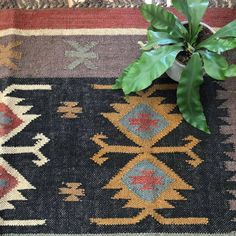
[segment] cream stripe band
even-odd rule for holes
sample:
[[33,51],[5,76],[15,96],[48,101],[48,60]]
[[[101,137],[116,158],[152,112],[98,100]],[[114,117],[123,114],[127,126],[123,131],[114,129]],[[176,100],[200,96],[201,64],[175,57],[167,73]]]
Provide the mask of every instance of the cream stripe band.
[[[12,28],[4,30],[0,30],[0,37],[11,35],[30,36],[59,36],[88,35],[140,35],[146,35],[147,30],[145,29],[129,28],[107,28],[97,29],[99,28],[93,29],[26,29],[17,29]],[[212,28],[216,30],[220,28]]]
[[33,226],[44,225],[46,222],[46,220],[38,220],[34,219],[36,220],[2,220],[0,221],[0,225],[1,227],[6,226]]
[[127,28],[121,29],[123,28],[116,28],[88,29],[26,29],[28,30],[22,29],[17,29],[12,28],[4,30],[0,30],[0,37],[3,36],[11,35],[32,36],[61,36],[66,35],[64,36],[75,35],[145,35],[147,30],[145,29]]

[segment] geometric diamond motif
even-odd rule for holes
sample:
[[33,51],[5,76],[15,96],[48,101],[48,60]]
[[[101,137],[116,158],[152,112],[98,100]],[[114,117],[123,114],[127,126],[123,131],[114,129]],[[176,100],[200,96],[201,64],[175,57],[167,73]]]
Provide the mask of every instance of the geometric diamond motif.
[[[183,190],[188,191],[194,188],[189,184],[163,162],[159,160],[159,155],[164,153],[172,158],[175,153],[183,153],[182,157],[188,156],[187,164],[195,168],[202,163],[202,159],[192,150],[201,141],[190,134],[182,138],[185,143],[178,145],[158,145],[158,142],[179,126],[182,121],[182,115],[171,112],[175,109],[176,105],[172,104],[163,103],[165,97],[151,96],[158,90],[176,89],[176,86],[169,86],[169,84],[158,85],[150,87],[147,91],[139,93],[126,99],[126,103],[116,103],[111,105],[115,111],[101,114],[107,119],[122,133],[137,145],[121,145],[106,143],[107,136],[102,133],[94,135],[91,139],[102,148],[92,156],[92,160],[99,165],[103,165],[103,163],[110,159],[108,154],[119,153],[122,155],[125,153],[130,154],[136,154],[116,175],[112,177],[108,183],[102,188],[108,190],[118,190],[112,198],[115,200],[128,200],[122,208],[128,208],[139,209],[137,213],[131,216],[123,217],[102,217],[90,218],[90,221],[98,225],[125,225],[137,224],[141,221],[150,216],[155,220],[161,224],[167,225],[177,225],[206,224],[209,222],[208,218],[202,217],[177,216],[177,217],[164,216],[158,209],[174,209],[173,201],[185,201],[187,200],[179,191]],[[95,89],[109,89],[106,87],[98,87]]]
[[28,200],[22,195],[21,190],[26,190],[35,189],[18,171],[7,163],[4,159],[0,157],[0,210],[10,209],[14,209],[14,207],[11,202],[15,201]]
[[17,179],[8,173],[5,168],[2,167],[4,166],[0,166],[0,199],[13,189],[15,188],[18,183]]
[[167,189],[168,187],[174,180],[171,178],[164,172],[159,168],[151,163],[150,161],[146,160],[140,162],[135,166],[127,173],[126,173],[122,179],[123,183],[133,192],[144,200],[148,201],[152,201],[159,197],[161,193]]
[[1,137],[8,134],[13,130],[23,123],[23,121],[14,114],[10,108],[6,105],[4,103],[0,103],[0,137]]
[[145,104],[139,104],[135,107],[120,120],[120,123],[124,126],[131,132],[136,135],[145,140],[150,139],[157,134],[167,127],[169,123],[166,121],[164,117],[158,114],[149,106]]
[[[29,124],[40,116],[39,114],[28,113],[34,106],[19,104],[26,99],[18,97],[12,97],[10,94],[14,91],[18,90],[23,91],[30,90],[28,91],[43,90],[51,90],[51,86],[44,84],[11,84],[2,91],[0,93],[0,155],[11,155],[10,158],[14,155],[19,155],[24,158],[28,154],[32,154],[38,158],[32,161],[39,167],[45,164],[48,160],[41,151],[41,148],[50,141],[43,133],[36,133],[32,138],[34,143],[29,145],[25,144],[21,146],[16,144],[8,145],[10,146],[4,144],[25,129]],[[10,210],[15,209],[14,202],[17,201],[23,201],[27,200],[22,191],[34,189],[36,188],[20,174],[17,170],[1,157],[0,158],[0,210]],[[44,219],[23,219],[21,218],[16,220],[13,212],[13,219],[11,215],[10,218],[4,219],[0,216],[0,226],[33,226],[46,224]],[[28,135],[26,141],[30,139]],[[12,45],[8,46],[12,48]]]

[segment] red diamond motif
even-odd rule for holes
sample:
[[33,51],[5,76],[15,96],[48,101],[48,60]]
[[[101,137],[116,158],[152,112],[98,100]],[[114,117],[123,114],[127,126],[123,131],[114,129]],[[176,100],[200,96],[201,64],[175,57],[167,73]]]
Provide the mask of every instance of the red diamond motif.
[[8,134],[13,130],[23,123],[23,121],[15,114],[13,112],[8,106],[3,103],[0,103],[0,112],[1,116],[0,123],[0,137],[4,136]]
[[13,189],[17,186],[18,182],[16,178],[8,173],[1,165],[0,167],[0,198],[2,198],[4,196]]

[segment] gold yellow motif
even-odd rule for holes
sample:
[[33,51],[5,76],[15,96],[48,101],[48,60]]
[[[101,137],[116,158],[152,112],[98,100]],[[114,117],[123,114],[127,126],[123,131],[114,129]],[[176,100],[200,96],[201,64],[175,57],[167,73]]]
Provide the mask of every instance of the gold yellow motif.
[[[192,217],[182,218],[164,218],[161,214],[157,213],[157,209],[167,209],[176,208],[167,201],[172,200],[188,200],[180,194],[175,190],[193,190],[192,186],[186,183],[172,170],[168,167],[162,162],[158,160],[153,156],[149,154],[140,154],[128,163],[103,189],[122,189],[114,195],[113,199],[127,199],[128,201],[124,207],[125,208],[136,208],[141,209],[138,215],[131,218],[110,218],[106,219],[100,218],[91,219],[91,222],[98,224],[106,225],[119,224],[135,224],[139,222],[148,216],[151,216],[161,224],[208,224],[208,218],[196,218]],[[170,177],[174,180],[168,187],[168,189],[161,193],[160,196],[151,202],[144,200],[128,189],[128,187],[123,183],[122,178],[125,174],[137,164],[143,160],[147,160],[162,170]]]
[[[92,140],[102,148],[91,159],[100,166],[109,158],[106,155],[110,153],[121,153],[136,154],[137,156],[130,161],[124,168],[120,170],[116,176],[111,179],[104,189],[119,189],[112,199],[124,199],[129,200],[123,208],[135,208],[141,210],[136,216],[124,218],[91,218],[91,222],[100,225],[113,225],[136,224],[148,216],[152,216],[156,221],[162,224],[208,224],[208,219],[203,217],[167,218],[158,213],[158,209],[167,209],[176,208],[168,202],[171,200],[187,200],[177,190],[193,190],[193,187],[188,184],[171,169],[158,159],[158,154],[163,153],[167,154],[182,153],[190,157],[186,162],[194,168],[201,164],[202,160],[192,149],[201,141],[191,135],[188,135],[183,139],[186,143],[182,146],[153,146],[159,141],[180,125],[182,121],[182,115],[171,113],[177,105],[163,103],[164,97],[152,97],[150,96],[158,90],[172,90],[176,88],[176,84],[163,84],[159,85],[155,85],[146,91],[137,93],[137,96],[131,96],[126,99],[127,103],[123,104],[113,104],[112,106],[116,112],[108,113],[101,113],[106,118],[120,131],[128,138],[138,145],[136,146],[110,145],[103,141],[108,137],[103,134],[98,134],[92,137]],[[131,170],[142,161],[147,161],[165,173],[167,177],[173,180],[155,199],[151,201],[139,196],[136,192],[131,190],[124,182],[122,178]],[[150,107],[159,115],[169,122],[164,129],[160,130],[150,138],[143,138],[130,131],[126,126],[121,123],[122,118],[134,109],[138,104],[143,104]],[[109,89],[109,85],[93,85],[93,89]]]
[[[177,85],[170,84],[168,89],[168,84],[162,84],[160,88],[155,85],[145,92],[141,92],[137,93],[141,96],[130,96],[127,100],[127,104],[113,104],[112,107],[117,111],[112,113],[101,113],[106,118],[119,130],[127,137],[140,146],[113,146],[106,144],[103,140],[108,137],[100,133],[91,138],[97,144],[102,147],[99,152],[95,154],[92,158],[93,161],[100,165],[104,163],[108,159],[105,155],[108,153],[143,153],[151,154],[166,153],[183,153],[187,154],[191,159],[186,161],[186,162],[196,168],[202,161],[199,156],[192,151],[193,147],[194,147],[199,143],[198,139],[190,135],[182,139],[187,142],[184,146],[178,147],[173,146],[167,147],[153,147],[158,141],[170,133],[174,129],[179,126],[182,121],[182,116],[179,114],[168,114],[177,106],[173,104],[162,104],[164,97],[150,97],[155,91],[160,90],[175,89]],[[167,127],[150,139],[145,140],[129,131],[128,129],[120,124],[120,120],[130,111],[139,104],[146,104],[152,108],[156,112],[164,117],[170,123]],[[95,88],[101,89],[108,88],[105,86],[104,88],[100,86],[95,86]]]
[[64,114],[60,117],[70,119],[74,119],[78,117],[77,115],[78,113],[82,113],[82,108],[80,107],[78,107],[78,103],[76,102],[63,102],[63,105],[58,107],[58,108],[57,112],[62,113]]
[[13,42],[9,42],[6,46],[2,44],[0,44],[0,65],[4,66],[10,69],[17,69],[17,65],[11,59],[20,60],[22,56],[22,53],[17,51],[13,51],[13,48],[17,47],[23,43],[20,41],[11,41]]
[[59,194],[68,195],[64,200],[64,201],[71,202],[75,202],[80,201],[81,197],[85,196],[85,192],[84,189],[81,188],[81,183],[66,183],[66,187],[60,188],[59,189]]
[[95,143],[99,145],[101,148],[98,153],[95,154],[92,158],[93,161],[100,165],[102,165],[108,158],[103,155],[105,155],[109,153],[118,153],[139,154],[146,154],[173,153],[184,153],[188,155],[191,159],[186,161],[186,162],[194,167],[198,166],[202,161],[192,150],[199,142],[199,140],[192,136],[189,136],[183,139],[188,142],[183,146],[179,146],[181,147],[176,146],[164,147],[145,147],[147,146],[139,147],[131,146],[113,145],[115,146],[106,144],[106,143],[102,140],[107,138],[107,136],[100,134],[96,134],[92,139]]

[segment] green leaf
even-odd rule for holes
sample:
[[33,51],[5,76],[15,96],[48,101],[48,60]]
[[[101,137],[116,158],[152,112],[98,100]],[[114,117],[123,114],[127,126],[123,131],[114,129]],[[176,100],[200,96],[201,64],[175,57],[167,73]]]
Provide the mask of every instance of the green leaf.
[[212,38],[212,39],[205,41],[201,43],[197,46],[197,49],[204,48],[209,50],[210,51],[215,52],[219,54],[226,51],[236,48],[236,38],[232,38],[220,39]]
[[151,85],[152,81],[156,79],[162,75],[168,68],[172,66],[178,53],[183,50],[181,46],[177,45],[170,46],[163,46],[157,49],[147,52],[143,52],[141,56],[137,61],[130,65],[118,80],[114,88],[119,88],[121,87],[126,95],[132,92],[140,91],[146,88]]
[[191,23],[191,17],[189,9],[187,0],[180,0],[182,1],[176,0],[172,0],[172,3],[175,8],[185,16],[189,23],[190,21]]
[[191,39],[190,37],[190,42],[189,40],[190,44],[192,44],[195,48],[196,46],[199,33],[203,30],[203,26],[201,25],[200,24],[197,33],[196,31],[195,37],[194,35]]
[[166,30],[173,28],[176,20],[173,14],[167,11],[163,8],[159,6],[151,4],[143,4],[141,7],[141,12],[144,17],[147,21],[151,23],[151,25],[157,29],[162,30]]
[[226,77],[235,77],[236,75],[236,65],[234,64],[232,65],[230,65],[226,71],[225,74]]
[[200,86],[203,82],[203,72],[201,59],[198,53],[193,54],[185,68],[181,76],[177,90],[177,103],[180,111],[183,115],[184,119],[194,127],[207,133],[210,133],[205,116],[203,112],[203,108],[200,100],[200,96],[199,89],[200,91]]
[[226,80],[225,73],[228,68],[228,64],[225,58],[222,56],[216,53],[208,51],[202,51],[201,53],[203,60],[204,64],[204,68],[207,74],[214,79],[219,80]]
[[171,44],[180,42],[181,41],[172,37],[166,32],[157,32],[149,30],[148,31],[147,36],[149,44],[150,43],[155,43],[160,45]]
[[158,44],[159,43],[153,42],[149,42],[151,43],[148,43],[142,46],[141,49],[141,50],[146,51],[148,51],[152,49],[156,49],[160,47]]
[[193,36],[196,35],[196,34],[199,30],[201,20],[205,13],[207,9],[209,2],[209,0],[187,0],[188,4],[189,12],[190,10],[191,20],[192,28],[193,32]]
[[178,19],[177,17],[163,8],[157,5],[149,4],[143,4],[141,7],[141,12],[144,17],[147,21],[151,23],[151,26],[157,29],[158,30],[167,32],[171,34],[172,36],[182,38],[187,32],[185,28]]
[[234,20],[219,30],[214,34],[210,37],[202,42],[198,45],[198,48],[202,47],[202,45],[207,45],[211,43],[212,41],[212,39],[218,40],[219,39],[236,38],[236,20]]
[[200,22],[204,14],[207,9],[209,2],[209,0],[172,0],[172,3],[174,7],[184,15],[187,19],[189,23],[189,32],[191,36],[191,42],[192,40],[192,39],[196,39],[196,37],[200,30],[199,28],[200,26]]
[[216,37],[220,38],[235,37],[236,37],[236,20],[235,20],[231,22],[219,30],[212,36],[211,37],[217,38]]
[[112,89],[122,89],[122,83],[124,78],[127,74],[128,73],[130,68],[138,61],[136,59],[135,61],[126,67],[123,71],[121,75],[117,78],[115,83],[112,87]]

